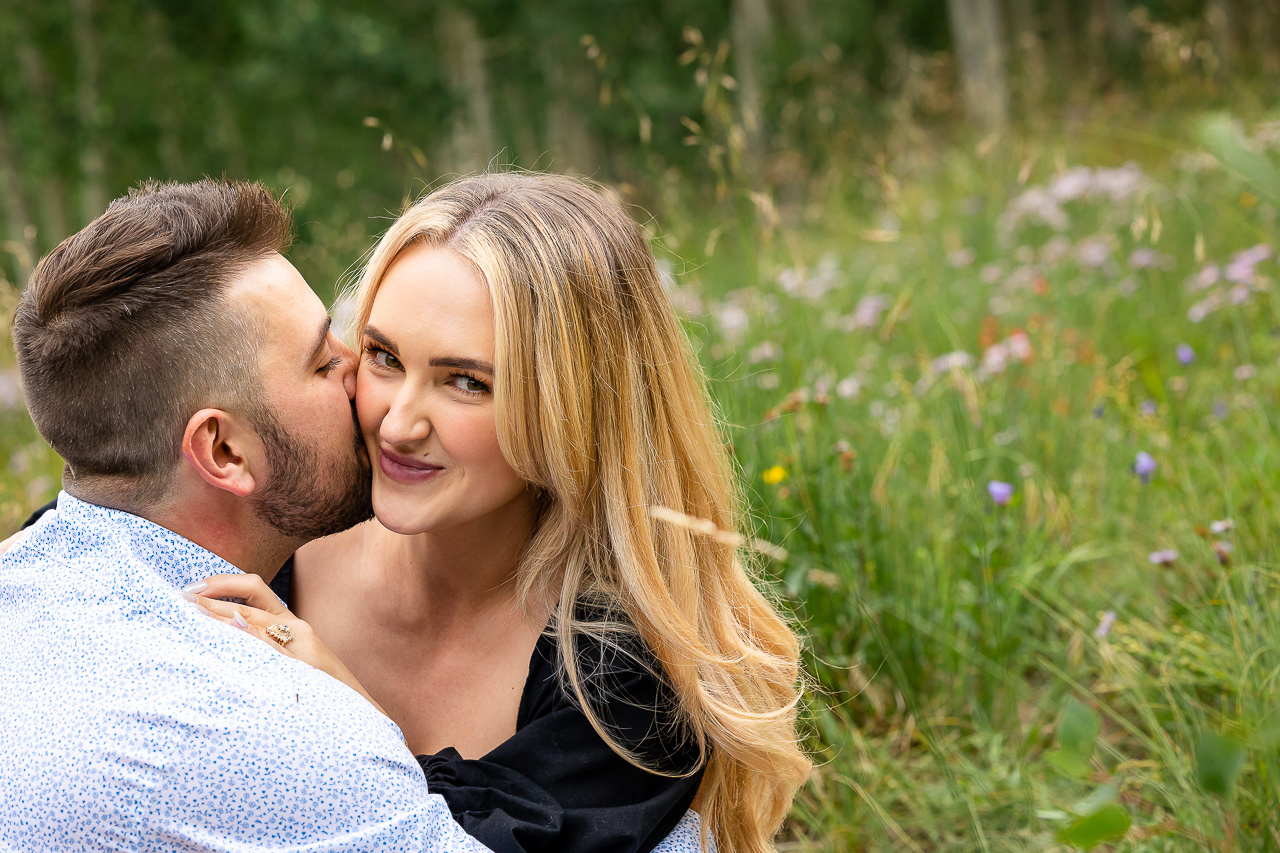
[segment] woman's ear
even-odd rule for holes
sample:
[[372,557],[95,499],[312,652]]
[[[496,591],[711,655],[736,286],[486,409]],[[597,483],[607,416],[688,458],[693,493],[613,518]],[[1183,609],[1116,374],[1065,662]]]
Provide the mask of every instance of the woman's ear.
[[240,497],[247,497],[256,487],[251,461],[256,444],[256,435],[237,418],[224,410],[208,408],[196,412],[189,420],[183,437],[182,450],[184,457],[208,484]]

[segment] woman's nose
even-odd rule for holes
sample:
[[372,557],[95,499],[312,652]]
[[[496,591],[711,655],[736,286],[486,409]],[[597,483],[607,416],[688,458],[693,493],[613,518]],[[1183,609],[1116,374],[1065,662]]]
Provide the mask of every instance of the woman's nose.
[[383,440],[391,444],[403,445],[421,441],[431,434],[431,422],[420,394],[408,388],[402,388],[392,401],[390,408],[384,417],[379,431]]

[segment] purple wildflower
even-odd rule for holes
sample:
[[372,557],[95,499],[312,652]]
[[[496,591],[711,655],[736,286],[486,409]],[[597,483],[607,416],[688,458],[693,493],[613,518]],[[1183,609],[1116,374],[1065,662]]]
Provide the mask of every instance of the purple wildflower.
[[1174,549],[1165,549],[1151,552],[1148,557],[1149,562],[1154,565],[1166,565],[1172,563],[1177,560],[1179,556],[1179,552]]
[[1195,353],[1192,347],[1186,343],[1182,343],[1177,346],[1176,351],[1177,360],[1184,366],[1188,366],[1192,364],[1195,358]]
[[1109,610],[1102,613],[1099,623],[1094,632],[1095,639],[1102,639],[1107,636],[1112,626],[1116,620],[1116,615],[1114,611]]
[[1007,505],[1010,501],[1014,492],[1014,487],[1009,483],[996,480],[988,481],[987,490],[992,500],[996,505],[1001,506]]
[[1144,417],[1153,417],[1157,412],[1157,404],[1151,400],[1144,400],[1140,406],[1140,411]]
[[1157,464],[1151,455],[1145,451],[1139,451],[1136,455],[1133,469],[1134,473],[1138,475],[1144,485],[1149,483],[1153,474],[1156,470]]

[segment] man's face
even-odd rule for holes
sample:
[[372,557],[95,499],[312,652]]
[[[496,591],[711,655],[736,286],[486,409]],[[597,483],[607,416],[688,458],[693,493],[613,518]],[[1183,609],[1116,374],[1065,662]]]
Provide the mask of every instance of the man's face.
[[295,268],[282,255],[274,254],[249,266],[239,281],[230,286],[227,298],[255,319],[266,332],[260,344],[258,366],[265,410],[251,413],[253,424],[263,442],[269,471],[248,499],[258,514],[281,534],[307,541],[344,530],[371,517],[371,471],[352,403],[355,387],[355,355],[332,333],[326,309]]

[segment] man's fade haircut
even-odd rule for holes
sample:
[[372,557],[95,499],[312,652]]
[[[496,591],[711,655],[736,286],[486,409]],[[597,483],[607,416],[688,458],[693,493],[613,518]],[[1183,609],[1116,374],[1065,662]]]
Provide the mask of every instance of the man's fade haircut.
[[251,264],[287,247],[293,235],[291,211],[262,184],[206,179],[191,184],[145,182],[111,203],[104,214],[64,241],[37,265],[15,313],[13,335],[27,406],[39,431],[65,462],[64,484],[69,490],[108,495],[132,504],[145,505],[163,498],[180,455],[185,425],[195,412],[207,406],[242,412],[257,420],[263,408],[257,372],[259,330],[246,313],[227,301],[228,286]]

